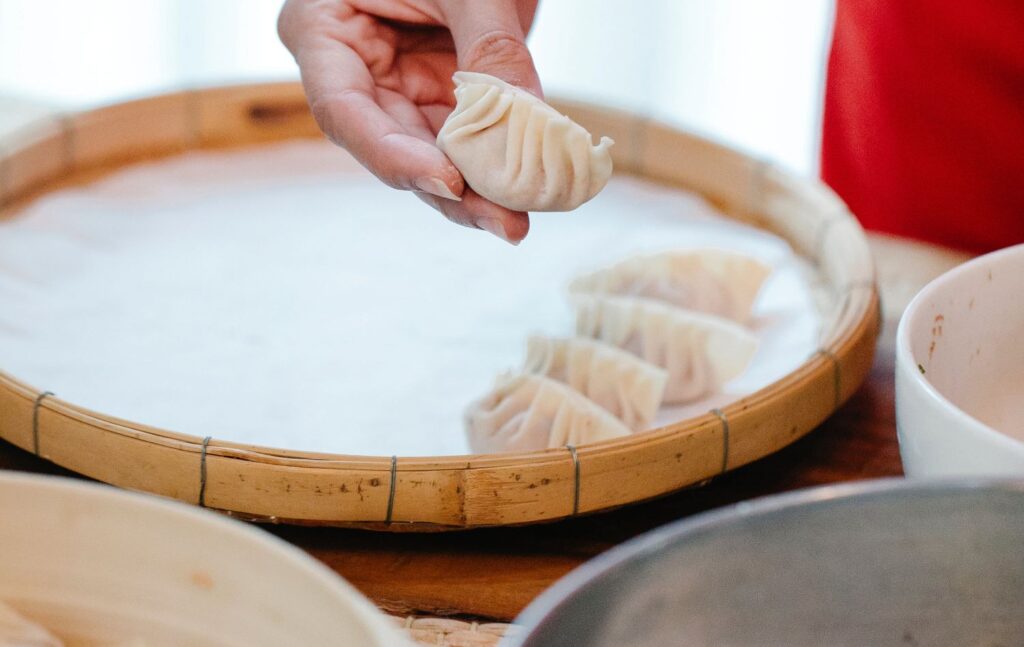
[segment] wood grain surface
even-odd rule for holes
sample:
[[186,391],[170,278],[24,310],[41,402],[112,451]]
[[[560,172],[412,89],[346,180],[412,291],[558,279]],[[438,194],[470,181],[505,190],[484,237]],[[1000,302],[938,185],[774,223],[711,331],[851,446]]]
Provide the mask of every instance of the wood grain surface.
[[[880,278],[885,320],[875,364],[865,385],[844,407],[808,436],[776,454],[718,478],[708,484],[620,510],[543,525],[428,535],[388,534],[345,529],[266,526],[268,530],[306,550],[347,579],[388,612],[464,616],[509,621],[538,594],[577,565],[603,551],[648,530],[706,510],[773,493],[836,482],[898,476],[902,473],[896,437],[894,411],[894,343],[897,319],[911,296],[928,280],[967,258],[962,254],[905,241],[874,237],[872,241]],[[0,442],[0,468],[59,474],[68,473],[8,444]]]

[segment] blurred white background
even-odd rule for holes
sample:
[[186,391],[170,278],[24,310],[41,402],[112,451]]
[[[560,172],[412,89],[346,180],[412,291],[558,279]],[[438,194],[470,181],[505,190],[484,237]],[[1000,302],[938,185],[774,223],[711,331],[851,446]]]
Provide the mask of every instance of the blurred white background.
[[[804,173],[817,173],[822,78],[831,24],[832,0],[563,0],[543,0],[530,42],[547,93],[587,98],[659,116]],[[33,98],[69,106],[82,106],[191,84],[298,76],[292,59],[276,39],[276,16],[283,0],[0,0],[0,94]]]

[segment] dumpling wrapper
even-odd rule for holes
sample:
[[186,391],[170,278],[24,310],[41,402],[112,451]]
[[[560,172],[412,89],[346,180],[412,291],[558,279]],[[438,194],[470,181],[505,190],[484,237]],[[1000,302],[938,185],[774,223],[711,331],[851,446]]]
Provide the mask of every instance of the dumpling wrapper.
[[764,282],[773,270],[770,266],[755,258],[735,252],[715,249],[696,249],[665,252],[629,258],[606,268],[578,276],[570,283],[569,290],[571,294],[602,294],[643,297],[663,301],[678,307],[712,314],[745,323],[750,320],[753,304]]
[[720,390],[723,384],[740,375],[749,365],[757,349],[757,338],[736,322],[712,315],[682,309],[654,300],[632,297],[598,296],[581,295],[575,297],[577,334],[601,340],[624,349],[668,371],[669,376],[664,402],[671,404],[687,403]]
[[588,201],[604,188],[612,173],[611,138],[603,137],[595,146],[588,131],[535,96],[490,75],[457,71],[454,75],[456,106],[438,133],[436,142],[462,174],[470,187],[479,194],[497,204],[516,211],[569,211]]
[[465,414],[466,430],[471,450],[476,453],[488,453],[528,451],[584,444],[629,435],[631,431],[622,422],[590,400],[561,382],[543,376],[522,374],[501,376],[491,393],[470,405]]
[[566,384],[618,418],[633,431],[642,431],[650,428],[661,405],[668,378],[667,371],[615,346],[593,339],[578,337],[564,338],[541,336],[533,336],[528,339],[523,373],[543,375]]
[[26,618],[9,606],[0,601],[0,647],[63,647],[63,642],[44,628]]

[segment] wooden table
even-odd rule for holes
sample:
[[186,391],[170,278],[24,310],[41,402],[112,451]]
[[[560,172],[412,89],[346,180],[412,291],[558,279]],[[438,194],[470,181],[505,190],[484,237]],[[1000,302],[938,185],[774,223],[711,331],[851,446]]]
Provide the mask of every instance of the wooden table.
[[[325,528],[273,527],[267,529],[306,550],[346,578],[385,610],[397,614],[459,615],[507,621],[556,580],[591,557],[644,531],[709,509],[768,494],[828,483],[902,475],[894,419],[894,342],[897,319],[913,293],[929,279],[967,258],[961,254],[908,242],[875,237],[872,242],[878,264],[886,320],[875,365],[864,387],[819,429],[779,453],[718,478],[704,487],[682,491],[650,502],[594,516],[530,527],[480,530],[428,535],[392,534]],[[69,474],[64,470],[0,441],[0,468],[55,474]]]

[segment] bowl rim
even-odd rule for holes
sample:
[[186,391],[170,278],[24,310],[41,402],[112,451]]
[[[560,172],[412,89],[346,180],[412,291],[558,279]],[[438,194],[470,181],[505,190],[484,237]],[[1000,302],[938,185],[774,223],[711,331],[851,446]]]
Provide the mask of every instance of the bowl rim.
[[[939,391],[921,371],[911,349],[911,321],[918,313],[927,299],[962,277],[1005,257],[1024,257],[1024,244],[1019,244],[988,253],[961,264],[933,279],[918,292],[904,310],[898,326],[896,338],[896,370],[909,378],[909,382],[922,391],[958,424],[969,428],[989,439],[1001,449],[1024,455],[1024,441],[1019,440],[983,422],[960,407]],[[897,399],[897,412],[900,407]]]
[[[334,603],[347,607],[366,633],[379,638],[394,638],[386,634],[388,626],[383,614],[353,586],[336,573],[310,555],[279,537],[248,523],[166,497],[127,490],[99,482],[81,480],[71,477],[0,470],[0,490],[9,492],[11,487],[34,491],[74,496],[85,503],[94,502],[109,503],[122,513],[130,514],[134,511],[150,510],[174,522],[174,527],[180,532],[193,532],[206,530],[222,532],[234,546],[243,549],[250,550],[263,548],[281,560],[288,569],[303,577],[307,585],[318,584]],[[373,615],[374,610],[379,614],[379,618]],[[191,527],[185,524],[199,524]]]
[[829,484],[759,497],[717,508],[663,525],[616,546],[580,565],[557,581],[529,604],[513,622],[528,628],[504,647],[521,647],[541,627],[547,624],[557,612],[572,602],[580,591],[605,575],[626,566],[634,559],[692,537],[753,519],[767,517],[799,509],[813,509],[824,506],[846,504],[883,498],[914,498],[975,492],[1009,493],[1019,495],[1024,503],[1024,479],[990,478],[948,478],[917,480],[899,477]]

